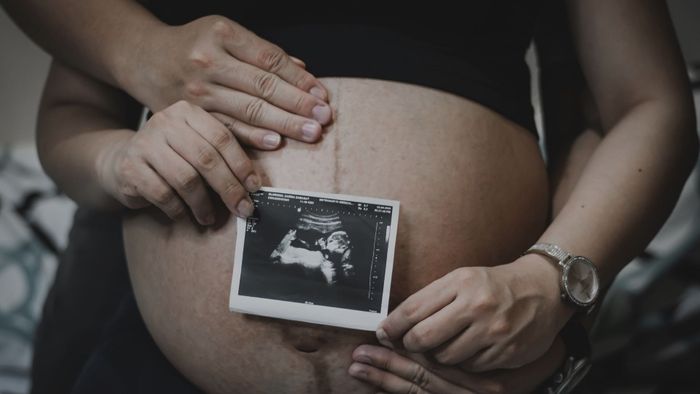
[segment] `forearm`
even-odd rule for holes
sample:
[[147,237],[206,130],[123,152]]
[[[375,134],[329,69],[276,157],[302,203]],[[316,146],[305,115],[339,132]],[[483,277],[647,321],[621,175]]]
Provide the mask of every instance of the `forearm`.
[[[602,286],[608,285],[625,264],[640,253],[657,232],[672,209],[697,156],[694,110],[683,61],[664,2],[659,0],[568,0],[568,10],[582,68],[600,116],[600,128],[604,136],[590,158],[561,210],[539,240],[558,244],[570,253],[589,257],[598,267]],[[545,258],[537,256],[528,260],[550,273],[542,275],[542,285],[546,284],[545,280],[556,281],[559,276],[557,266],[543,263]],[[573,313],[571,308],[559,308],[560,324]],[[557,295],[558,289],[552,287],[546,291],[554,299]]]
[[559,243],[572,252],[588,256],[595,261],[599,269],[603,283],[609,283],[617,272],[630,260],[639,254],[660,228],[672,209],[697,156],[697,140],[694,129],[694,121],[690,114],[671,110],[666,106],[657,102],[649,101],[636,106],[609,132],[591,158],[572,194],[559,215],[540,239]]
[[[104,175],[99,172],[100,163],[105,161],[107,155],[115,150],[116,145],[122,144],[133,134],[134,130],[105,128],[72,133],[63,133],[64,137],[46,138],[39,138],[38,142],[41,162],[45,171],[57,185],[59,189],[79,205],[102,210],[113,210],[121,208],[121,204],[104,190],[101,184],[101,179]],[[77,129],[81,128],[80,124],[88,120],[80,115],[66,117],[67,123],[59,123],[56,128],[69,128]],[[65,108],[66,112],[75,112]]]
[[132,136],[139,113],[139,107],[123,93],[98,82],[90,77],[54,62],[49,73],[41,102],[37,123],[37,148],[42,165],[47,173],[56,183],[61,190],[80,204],[96,208],[107,209],[118,207],[117,202],[106,193],[100,185],[99,164],[109,152],[114,151],[116,146]]
[[115,87],[129,91],[129,75],[133,73],[136,65],[129,62],[133,57],[129,55],[139,52],[148,40],[143,40],[163,24],[136,1],[122,0],[96,1],[62,0],[54,0],[49,3],[39,0],[1,0],[1,3],[8,13],[35,42],[64,63],[69,65]]
[[[685,107],[655,101],[647,101],[631,108],[608,133],[594,152],[562,209],[538,241],[558,244],[572,254],[587,256],[597,265],[603,286],[609,284],[617,273],[633,258],[640,253],[660,228],[672,209],[697,156],[697,139],[695,135],[693,117],[688,111],[672,109]],[[551,270],[557,270],[552,264],[544,264]],[[552,271],[553,278],[559,274]],[[563,315],[568,318],[570,310]]]

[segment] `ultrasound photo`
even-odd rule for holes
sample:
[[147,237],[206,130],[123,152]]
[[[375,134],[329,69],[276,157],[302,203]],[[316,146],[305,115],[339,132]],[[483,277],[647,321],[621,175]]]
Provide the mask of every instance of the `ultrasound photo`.
[[230,304],[230,309],[235,311],[309,322],[372,330],[386,316],[398,217],[399,202],[389,200],[268,188],[251,195],[256,209],[253,216],[245,220],[239,219]]

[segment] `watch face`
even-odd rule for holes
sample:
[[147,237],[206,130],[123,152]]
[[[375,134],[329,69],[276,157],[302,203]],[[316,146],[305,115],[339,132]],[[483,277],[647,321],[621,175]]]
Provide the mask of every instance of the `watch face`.
[[563,282],[565,290],[571,299],[577,304],[583,306],[589,305],[595,301],[599,291],[599,281],[596,269],[594,265],[585,258],[579,256],[571,259],[565,267],[563,274]]

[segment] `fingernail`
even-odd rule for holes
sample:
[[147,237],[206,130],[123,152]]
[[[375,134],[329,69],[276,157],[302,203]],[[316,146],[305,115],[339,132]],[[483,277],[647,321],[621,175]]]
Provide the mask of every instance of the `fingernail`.
[[253,211],[253,207],[251,203],[246,199],[242,199],[237,206],[237,209],[238,213],[244,217],[248,217],[252,215]]
[[322,124],[325,124],[329,122],[331,118],[331,108],[327,105],[324,104],[315,106],[312,110],[312,115],[315,120]]
[[372,361],[368,356],[364,355],[359,355],[355,357],[354,356],[354,360],[362,363],[368,364],[372,364]]
[[389,338],[387,334],[384,329],[380,328],[376,331],[376,335],[377,339],[383,346],[388,347],[392,349],[394,348],[393,344],[389,341]]
[[316,123],[307,123],[302,126],[302,130],[303,136],[306,140],[310,141],[314,141],[317,139],[320,132],[320,126]]
[[254,174],[250,175],[246,178],[245,183],[246,188],[249,192],[253,192],[258,191],[259,187],[260,188],[261,184],[260,180],[258,176]]
[[326,100],[326,96],[324,90],[316,86],[313,86],[309,91],[310,94],[322,100]]
[[263,143],[265,147],[272,148],[276,148],[279,144],[281,140],[280,135],[275,133],[268,133],[270,134],[266,134],[263,138]]
[[352,363],[354,364],[351,364],[348,370],[349,374],[354,377],[367,378],[367,373],[364,368],[360,365],[356,363]]

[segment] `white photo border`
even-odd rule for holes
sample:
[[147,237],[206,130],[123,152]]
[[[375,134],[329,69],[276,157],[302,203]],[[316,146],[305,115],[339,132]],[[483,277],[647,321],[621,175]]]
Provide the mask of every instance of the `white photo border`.
[[395,253],[399,214],[400,202],[395,200],[339,194],[306,191],[282,188],[262,187],[260,190],[265,192],[287,194],[389,206],[392,207],[389,243],[387,251],[382,294],[381,310],[379,313],[311,304],[246,296],[239,294],[247,219],[237,218],[237,231],[232,280],[229,302],[229,310],[233,312],[246,313],[277,318],[370,331],[377,330],[379,323],[388,315],[389,300]]

